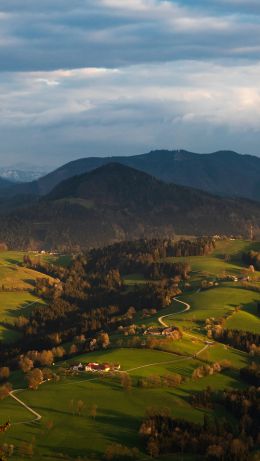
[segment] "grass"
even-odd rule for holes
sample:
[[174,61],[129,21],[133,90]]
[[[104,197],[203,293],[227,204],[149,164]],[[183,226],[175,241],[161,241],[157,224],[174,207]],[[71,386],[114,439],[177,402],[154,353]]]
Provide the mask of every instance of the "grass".
[[[245,269],[242,260],[242,254],[251,250],[260,251],[260,243],[242,240],[228,240],[217,241],[215,250],[209,256],[175,257],[170,257],[165,259],[170,262],[182,261],[188,263],[191,267],[191,282],[200,282],[203,278],[212,279],[221,274],[226,273],[231,274],[236,276],[243,275],[242,271]],[[255,271],[255,276],[260,278],[260,272]]]
[[[17,404],[15,400],[10,397],[9,397],[0,402],[1,403],[0,424],[4,424],[8,419],[16,424],[18,423],[32,419],[33,419],[32,414],[22,406]],[[21,397],[22,399],[22,395],[21,393]]]
[[68,266],[71,262],[71,256],[66,254],[65,255],[43,254],[35,252],[13,251],[5,251],[0,253],[0,265],[12,268],[17,265],[21,264],[23,262],[23,258],[25,254],[29,254],[32,259],[36,258],[40,258],[42,262],[54,263],[58,265]]
[[11,328],[9,328],[7,324],[12,324],[15,318],[21,315],[25,315],[35,306],[31,303],[43,303],[43,301],[37,297],[28,292],[21,292],[0,292],[0,339],[6,342],[11,342],[19,337],[19,333]]
[[[147,409],[152,406],[156,408],[168,407],[173,416],[187,419],[191,421],[202,423],[205,412],[190,406],[190,398],[193,392],[203,389],[208,385],[215,389],[222,389],[226,387],[237,387],[239,384],[234,376],[226,374],[218,374],[201,380],[197,382],[189,381],[178,388],[168,388],[144,389],[134,386],[130,392],[124,391],[118,379],[107,378],[92,380],[93,375],[79,375],[78,377],[64,378],[62,382],[44,384],[35,392],[27,390],[21,393],[19,397],[43,416],[41,423],[37,425],[14,425],[11,430],[1,439],[17,446],[24,440],[30,441],[35,437],[36,445],[35,451],[37,460],[50,459],[56,459],[58,453],[65,453],[70,456],[74,457],[93,454],[99,460],[108,445],[114,442],[122,443],[130,447],[137,446],[141,452],[140,459],[148,459],[144,452],[144,448],[138,434],[139,427]],[[120,362],[123,369],[127,369],[152,363],[160,362],[160,365],[129,372],[133,379],[134,384],[139,376],[154,375],[162,376],[170,373],[177,372],[189,379],[194,368],[200,363],[192,360],[180,362],[178,357],[164,352],[134,349],[119,349],[87,354],[78,358],[83,361],[97,360],[102,361]],[[31,418],[26,411],[17,406],[8,398],[1,405],[1,413],[3,421],[10,416],[13,423],[23,421],[25,417]],[[73,415],[70,405],[72,399],[75,403],[81,399],[85,405],[82,416]],[[209,415],[223,417],[223,409],[217,409],[215,413],[210,410],[205,410]],[[90,417],[90,409],[93,404],[97,405],[97,415],[95,420]],[[47,424],[50,420],[54,426],[51,430],[47,430]],[[175,364],[162,364],[170,359],[176,360]],[[19,456],[13,459],[19,460]]]
[[213,251],[213,255],[217,257],[221,256],[225,254],[232,256],[235,259],[240,260],[241,258],[241,254],[248,251],[252,250],[256,251],[260,251],[260,242],[254,242],[247,240],[243,240],[239,239],[235,240],[231,240],[227,239],[227,240],[216,241],[216,248],[214,252]]
[[[192,309],[184,314],[177,315],[171,319],[174,323],[179,319],[194,320],[204,322],[207,318],[212,317],[217,319],[233,312],[236,306],[242,306],[245,311],[251,311],[255,309],[256,303],[259,299],[258,293],[245,289],[227,286],[219,286],[218,288],[214,288],[191,294],[186,294],[180,298],[191,305]],[[170,321],[171,317],[168,317],[167,322]],[[250,325],[245,325],[245,330],[248,326]]]
[[[23,440],[30,441],[35,440],[35,454],[32,459],[39,461],[54,461],[64,459],[75,459],[79,456],[101,460],[108,444],[116,442],[132,447],[137,446],[140,451],[140,460],[148,460],[142,441],[137,433],[147,408],[152,406],[157,408],[168,407],[173,416],[201,423],[205,413],[218,418],[225,416],[230,417],[220,407],[214,411],[194,408],[190,405],[190,398],[192,394],[209,386],[216,391],[231,387],[238,388],[244,386],[239,376],[239,369],[251,362],[249,355],[216,342],[196,359],[187,358],[200,350],[206,338],[203,325],[206,318],[230,315],[226,321],[227,328],[241,328],[260,333],[260,321],[256,314],[256,303],[259,299],[259,293],[241,288],[240,284],[228,283],[197,293],[196,289],[204,278],[213,279],[223,272],[240,274],[242,270],[241,253],[252,248],[260,250],[260,244],[238,240],[232,241],[228,240],[218,242],[215,250],[209,257],[173,258],[174,261],[182,259],[189,262],[192,266],[191,283],[194,290],[183,294],[180,298],[191,305],[191,311],[180,314],[183,306],[176,302],[153,317],[142,319],[137,316],[135,323],[150,325],[158,325],[159,315],[175,314],[167,318],[167,323],[179,326],[184,330],[183,340],[168,342],[165,352],[156,350],[113,348],[76,357],[72,361],[120,362],[122,371],[128,370],[134,384],[131,392],[124,391],[118,379],[107,377],[101,379],[97,375],[83,374],[72,377],[63,377],[59,383],[44,383],[36,392],[25,390],[18,396],[43,416],[40,424],[13,425],[11,430],[2,436],[2,442],[12,443],[18,448]],[[30,301],[28,292],[0,293],[0,320],[13,320],[15,316],[20,314],[25,303]],[[186,380],[179,388],[170,388],[142,389],[136,385],[139,378],[154,375],[162,376],[179,372]],[[9,252],[0,254],[0,276],[10,277],[13,281],[12,273],[17,275],[17,283],[29,283],[22,273],[14,269],[24,255],[19,252]],[[230,360],[233,368],[227,371],[195,381],[191,380],[192,371],[204,361],[211,362]],[[0,422],[4,422],[10,417],[14,424],[34,417],[28,411],[17,404],[10,397],[1,402]],[[128,274],[123,277],[130,290],[133,285],[147,282],[141,274]],[[82,400],[85,404],[82,416],[75,415],[69,406],[71,401]],[[20,387],[26,384],[20,371],[12,374],[12,381],[15,387]],[[70,257],[65,255],[55,259],[47,254],[44,259],[65,265],[70,264]],[[97,404],[97,415],[95,419],[90,418],[90,409],[93,404]],[[180,460],[178,456],[161,457],[161,461]],[[16,449],[13,461],[20,461],[21,457]],[[7,336],[13,332],[0,331],[0,334]],[[186,456],[182,460],[187,461],[194,458]],[[230,255],[229,261],[224,259],[224,255]],[[57,363],[57,368],[68,363]],[[242,308],[235,313],[238,304]],[[196,338],[191,338],[188,334],[192,334]],[[126,342],[130,337],[122,338]],[[112,342],[118,338],[117,334]]]
[[123,278],[124,284],[128,286],[132,286],[140,284],[151,283],[151,280],[145,279],[142,274],[138,273],[132,273],[134,274],[130,274],[123,276]]
[[[156,369],[157,374],[173,367],[174,369],[174,365],[165,365],[164,362],[179,360],[181,358],[172,353],[168,352],[145,349],[119,348],[121,349],[110,349],[106,351],[97,351],[90,354],[88,353],[80,356],[79,359],[84,362],[96,361],[101,363],[103,362],[120,363],[122,371],[126,371],[137,367],[141,367],[148,364],[154,363],[158,364],[163,363],[163,365],[157,365],[152,368],[152,372]],[[137,370],[132,372],[132,376],[146,376],[151,374],[151,368],[151,367]]]
[[1,282],[0,285],[6,289],[11,290],[23,290],[27,291],[32,289],[35,283],[35,280],[40,277],[45,277],[47,276],[36,271],[26,268],[18,266],[6,266],[0,265],[0,278]]
[[220,361],[224,360],[228,360],[232,363],[230,364],[237,369],[243,368],[243,367],[247,366],[250,361],[248,354],[244,352],[234,349],[222,344],[216,343],[211,347],[209,348],[206,354],[206,359],[212,362]]
[[[254,304],[250,304],[243,307],[240,311],[236,312],[228,319],[226,323],[226,327],[232,329],[245,330],[250,331],[256,333],[260,333],[260,319],[257,315],[257,311],[256,302]],[[257,298],[257,293],[255,293],[255,298]]]
[[20,315],[26,315],[33,307],[33,303],[42,303],[43,301],[31,293],[32,290],[35,284],[35,280],[40,277],[46,277],[46,275],[27,268],[20,265],[23,260],[24,252],[10,251],[0,253],[0,285],[1,289],[0,294],[0,340],[7,342],[11,342],[19,338],[19,333],[8,327],[8,324],[12,324],[15,318]]

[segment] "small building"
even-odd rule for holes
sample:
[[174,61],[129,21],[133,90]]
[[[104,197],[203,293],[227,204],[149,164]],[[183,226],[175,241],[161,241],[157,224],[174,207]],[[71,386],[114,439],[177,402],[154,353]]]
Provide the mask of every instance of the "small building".
[[165,328],[148,327],[150,328],[148,328],[144,331],[144,335],[161,336],[164,329]]
[[111,369],[111,365],[107,363],[103,363],[105,364],[101,364],[100,367],[100,371],[107,372],[109,372]]
[[84,371],[84,367],[80,362],[79,364],[75,364],[71,366],[71,370],[75,372],[80,372]]
[[96,372],[109,372],[111,369],[111,365],[107,363],[101,364],[94,362],[92,363],[88,363],[85,367],[85,371]]
[[178,330],[179,332],[178,328],[174,327],[165,327],[167,328],[161,327],[149,327],[148,329],[144,331],[144,335],[161,336],[165,336],[169,337],[174,335]]
[[93,371],[98,371],[99,367],[99,363],[93,362],[86,364],[85,367],[85,371],[90,371],[95,372]]

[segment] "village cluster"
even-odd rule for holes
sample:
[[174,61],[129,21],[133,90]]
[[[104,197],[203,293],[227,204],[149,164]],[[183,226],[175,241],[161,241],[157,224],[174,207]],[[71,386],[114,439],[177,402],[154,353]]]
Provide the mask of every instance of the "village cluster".
[[180,339],[181,335],[182,337],[180,330],[176,327],[148,327],[144,332],[143,334],[145,335],[160,336],[172,337],[174,339]]
[[95,362],[89,362],[91,363],[84,364],[80,363],[71,365],[70,370],[74,372],[100,372],[98,373],[118,371],[120,370],[120,364],[99,363]]

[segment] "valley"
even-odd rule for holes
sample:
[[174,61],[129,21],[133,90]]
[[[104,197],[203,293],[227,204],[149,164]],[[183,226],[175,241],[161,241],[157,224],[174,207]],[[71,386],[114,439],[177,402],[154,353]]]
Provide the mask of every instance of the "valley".
[[260,90],[259,86],[260,0],[197,1],[187,0],[0,0],[0,433],[0,461],[260,461]]
[[[10,396],[1,401],[1,422],[10,419],[11,427],[2,437],[3,443],[12,444],[16,447],[10,459],[17,461],[23,457],[40,460],[79,459],[118,459],[116,453],[121,453],[121,459],[150,459],[144,441],[139,432],[142,421],[147,411],[166,411],[175,418],[203,425],[206,415],[213,421],[215,417],[235,423],[235,418],[221,405],[202,407],[193,404],[193,397],[208,388],[212,394],[228,389],[246,389],[247,384],[239,370],[259,361],[257,354],[214,338],[210,338],[206,325],[211,323],[206,319],[214,319],[216,325],[221,320],[223,328],[251,332],[259,337],[260,272],[249,273],[248,267],[243,264],[242,253],[252,248],[259,249],[259,245],[248,241],[227,239],[215,242],[215,247],[205,255],[182,257],[167,256],[157,260],[170,265],[183,263],[189,266],[189,278],[185,281],[180,279],[175,288],[178,292],[168,306],[155,310],[138,308],[130,314],[127,323],[121,316],[122,329],[109,326],[109,342],[93,351],[78,352],[86,347],[85,334],[71,355],[72,342],[67,339],[62,345],[65,350],[65,358],[55,359],[55,365],[46,365],[51,380],[43,383],[35,390],[26,389],[27,383],[23,371],[13,370],[9,379],[15,389],[23,389],[15,394],[21,402],[15,400]],[[86,372],[74,373],[69,372],[70,364],[79,362],[120,363],[120,371],[113,373],[94,374]],[[142,272],[124,273],[123,278],[125,288],[130,294],[139,287],[143,291],[147,285],[158,285]],[[152,331],[160,326],[164,328],[172,326],[182,333],[178,339],[152,335]],[[1,259],[3,263],[9,260],[8,267],[23,261],[24,253],[5,253]],[[196,371],[202,367],[209,368],[217,363],[218,371],[196,378]],[[97,265],[103,258],[101,249],[91,254],[93,264]],[[122,249],[115,250],[113,268],[116,264],[117,250],[124,265],[123,251],[129,252],[122,243]],[[26,284],[23,271],[33,270],[18,266],[21,272],[18,281]],[[28,312],[18,301],[15,310],[26,316]],[[58,257],[45,255],[41,261],[59,261]],[[140,252],[141,246],[130,244],[131,252]],[[223,277],[236,276],[238,281],[226,281]],[[20,403],[22,402],[40,417],[35,421],[35,415]],[[142,331],[151,328],[151,334],[144,336]],[[205,285],[217,279],[218,286]],[[243,282],[245,274],[249,274],[250,282]],[[189,452],[183,454],[183,459],[189,460]],[[170,459],[180,459],[177,452]],[[49,302],[38,297],[38,302]],[[165,454],[160,459],[168,459]],[[113,245],[107,254],[112,253]],[[35,277],[38,271],[32,271]]]

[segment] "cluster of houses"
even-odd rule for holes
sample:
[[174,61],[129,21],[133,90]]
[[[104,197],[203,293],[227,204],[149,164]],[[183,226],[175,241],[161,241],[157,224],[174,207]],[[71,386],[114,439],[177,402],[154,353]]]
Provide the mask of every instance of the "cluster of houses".
[[100,372],[119,371],[120,369],[120,364],[99,363],[93,362],[89,362],[91,363],[83,364],[81,363],[77,364],[73,364],[70,368],[71,371],[76,372]]
[[246,282],[250,281],[250,277],[247,275],[241,276],[229,275],[231,274],[227,275],[223,278],[220,280],[225,281],[239,282],[238,281]]
[[176,332],[180,331],[175,327],[149,327],[144,331],[144,335],[160,336],[164,336],[168,337],[175,336]]

